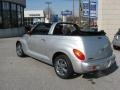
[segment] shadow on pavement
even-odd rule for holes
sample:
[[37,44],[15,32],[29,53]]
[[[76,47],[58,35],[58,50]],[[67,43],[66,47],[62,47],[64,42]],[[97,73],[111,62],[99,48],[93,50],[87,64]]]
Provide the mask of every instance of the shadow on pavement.
[[120,51],[120,47],[118,47],[115,49],[113,50]]
[[120,48],[116,50],[116,51],[120,51]]
[[90,73],[83,74],[82,78],[89,79],[95,79],[106,76],[114,72],[118,69],[118,64],[117,66],[116,62],[112,64],[111,67],[108,68],[104,70],[92,72]]

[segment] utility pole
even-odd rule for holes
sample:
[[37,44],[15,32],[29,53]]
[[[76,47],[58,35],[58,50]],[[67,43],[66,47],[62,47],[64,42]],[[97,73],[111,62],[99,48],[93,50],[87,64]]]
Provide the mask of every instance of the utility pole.
[[81,0],[79,0],[79,26],[81,26]]
[[53,4],[50,2],[49,2],[44,3],[48,5],[48,19],[50,22],[50,4]]
[[73,16],[73,24],[74,22],[74,0],[73,1],[73,14],[72,12]]
[[91,9],[91,5],[90,7],[91,1],[89,0],[89,29],[91,26],[91,12],[90,14],[91,10],[90,12]]

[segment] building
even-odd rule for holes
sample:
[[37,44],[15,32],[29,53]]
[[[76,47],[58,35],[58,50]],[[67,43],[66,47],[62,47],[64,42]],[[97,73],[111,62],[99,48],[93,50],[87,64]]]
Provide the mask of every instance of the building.
[[8,37],[19,36],[23,34],[24,32],[23,28],[24,22],[24,9],[26,6],[26,0],[0,0],[0,37]]
[[25,25],[34,24],[41,22],[45,22],[45,15],[43,10],[25,10],[24,13],[24,21]]
[[98,0],[98,26],[99,30],[105,30],[109,37],[109,39],[110,37],[112,41],[114,35],[120,27],[120,0]]

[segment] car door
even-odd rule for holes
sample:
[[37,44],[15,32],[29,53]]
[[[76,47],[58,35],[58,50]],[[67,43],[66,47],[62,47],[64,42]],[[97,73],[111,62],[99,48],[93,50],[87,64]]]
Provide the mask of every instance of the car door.
[[30,37],[30,41],[29,46],[31,52],[34,58],[40,59],[43,60],[48,60],[48,58],[45,53],[47,52],[45,52],[46,46],[46,41],[47,43],[46,38],[46,37],[48,34],[50,28],[49,25],[45,24],[46,23],[43,23],[39,24],[35,27],[31,33]]
[[24,38],[26,42],[26,53],[29,54],[30,52],[30,47],[29,49],[30,42],[30,38],[31,38],[29,34],[26,34],[25,33]]

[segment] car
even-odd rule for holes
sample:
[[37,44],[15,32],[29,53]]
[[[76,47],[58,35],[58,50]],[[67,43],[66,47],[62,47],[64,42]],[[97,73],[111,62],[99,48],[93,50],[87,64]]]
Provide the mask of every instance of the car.
[[112,42],[113,43],[113,47],[116,51],[116,49],[120,49],[120,28],[117,33],[116,33]]
[[104,31],[93,32],[85,31],[81,31],[79,26],[73,23],[58,22],[56,23],[51,24],[45,23],[41,23],[32,28],[21,38],[16,42],[16,52],[18,56],[23,57],[26,55],[34,58],[53,66],[56,73],[59,77],[64,79],[71,78],[74,73],[78,73],[80,74],[95,71],[99,70],[103,70],[110,67],[115,61],[115,56],[113,53],[110,42]]

